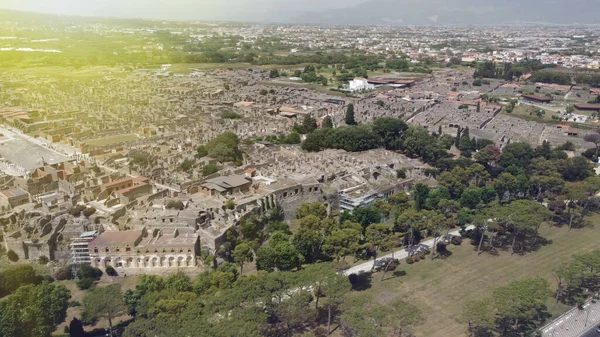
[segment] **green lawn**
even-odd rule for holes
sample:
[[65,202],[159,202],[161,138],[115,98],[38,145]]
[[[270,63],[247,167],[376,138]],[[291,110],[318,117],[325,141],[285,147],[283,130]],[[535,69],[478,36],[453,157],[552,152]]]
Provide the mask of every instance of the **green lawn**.
[[[596,215],[591,220],[597,227],[568,231],[568,228],[545,227],[540,230],[541,235],[553,242],[538,251],[521,256],[502,251],[496,256],[485,253],[477,257],[474,246],[470,245],[470,240],[465,240],[462,246],[448,246],[453,255],[444,260],[425,260],[412,265],[401,263],[396,272],[397,276],[388,273],[385,281],[380,281],[381,273],[373,275],[370,288],[364,291],[372,294],[377,301],[387,301],[401,297],[411,300],[421,308],[428,320],[415,331],[417,336],[429,337],[462,336],[466,335],[467,324],[462,321],[461,314],[463,306],[466,300],[482,298],[491,294],[494,288],[506,285],[515,280],[532,277],[544,277],[551,283],[552,288],[557,287],[552,272],[561,262],[570,258],[573,254],[597,249],[600,241],[600,216]],[[553,300],[549,299],[548,305],[552,314],[556,317],[568,309],[565,305],[555,305]]]

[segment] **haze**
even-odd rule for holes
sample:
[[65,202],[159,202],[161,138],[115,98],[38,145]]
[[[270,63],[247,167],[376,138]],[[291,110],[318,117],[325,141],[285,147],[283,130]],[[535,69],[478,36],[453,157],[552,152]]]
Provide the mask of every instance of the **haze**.
[[311,11],[318,11],[351,6],[364,2],[364,0],[221,0],[215,1],[211,0],[1,0],[0,8],[17,10],[57,14],[133,18],[169,19],[178,20],[221,20],[244,21],[285,21],[300,13]]

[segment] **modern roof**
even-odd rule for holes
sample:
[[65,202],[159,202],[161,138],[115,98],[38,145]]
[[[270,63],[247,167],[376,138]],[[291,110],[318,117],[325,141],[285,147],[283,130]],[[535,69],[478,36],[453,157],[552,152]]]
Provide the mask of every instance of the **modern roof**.
[[538,101],[547,102],[551,102],[552,100],[553,99],[548,97],[536,95],[522,95],[522,97],[528,99]]
[[1,194],[8,198],[17,197],[25,195],[29,195],[27,194],[29,193],[24,190],[19,188],[17,189],[0,191]]
[[90,245],[106,246],[111,245],[129,245],[134,246],[143,234],[143,230],[132,230],[130,231],[115,231],[105,232],[96,237],[95,239],[90,242]]
[[600,104],[574,104],[574,106],[576,109],[583,110],[600,110]]
[[[251,183],[244,175],[234,175],[232,176],[222,176],[209,179],[204,182],[202,186],[221,191],[242,186]],[[219,190],[223,188],[225,190]]]

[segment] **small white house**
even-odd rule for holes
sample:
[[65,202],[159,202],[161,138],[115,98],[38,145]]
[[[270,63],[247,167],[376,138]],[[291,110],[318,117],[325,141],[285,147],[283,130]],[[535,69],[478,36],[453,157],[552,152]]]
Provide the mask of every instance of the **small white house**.
[[367,79],[363,78],[355,78],[355,79],[349,82],[349,90],[353,92],[355,91],[366,90],[371,90],[375,89],[375,85],[371,84],[368,83]]

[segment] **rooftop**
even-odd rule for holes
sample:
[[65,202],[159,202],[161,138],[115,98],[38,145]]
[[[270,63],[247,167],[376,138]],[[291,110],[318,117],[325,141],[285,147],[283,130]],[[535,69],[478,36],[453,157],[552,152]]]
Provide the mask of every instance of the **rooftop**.
[[133,230],[129,231],[117,231],[105,232],[101,234],[89,243],[92,245],[106,246],[111,245],[129,245],[133,246],[136,242],[143,234],[143,230]]

